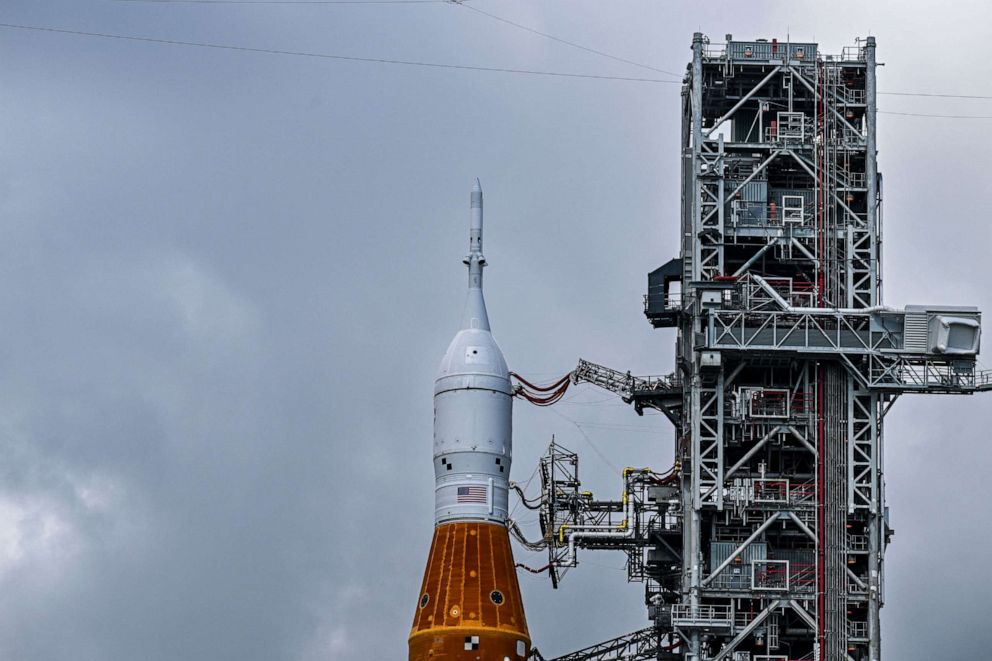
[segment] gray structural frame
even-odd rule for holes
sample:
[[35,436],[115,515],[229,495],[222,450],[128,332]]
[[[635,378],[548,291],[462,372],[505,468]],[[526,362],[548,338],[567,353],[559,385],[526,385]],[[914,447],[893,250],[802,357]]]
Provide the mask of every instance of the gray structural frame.
[[882,178],[877,168],[876,41],[870,36],[837,54],[821,53],[817,44],[760,39],[716,44],[696,32],[683,89],[681,256],[650,275],[644,313],[656,328],[677,328],[676,371],[667,377],[637,377],[581,360],[571,379],[617,393],[639,413],[649,407],[663,412],[676,428],[675,465],[668,475],[627,468],[621,501],[602,501],[581,490],[577,456],[553,442],[542,462],[541,523],[553,581],[578,563],[578,549],[620,549],[628,554],[628,579],[646,582],[646,603],[653,626],[559,658],[564,659],[683,659],[687,661],[881,661],[880,610],[884,602],[884,553],[891,535],[883,479],[883,419],[903,393],[969,394],[992,389],[989,373],[976,370],[981,315],[976,308],[921,306],[893,309],[882,305],[881,248]]

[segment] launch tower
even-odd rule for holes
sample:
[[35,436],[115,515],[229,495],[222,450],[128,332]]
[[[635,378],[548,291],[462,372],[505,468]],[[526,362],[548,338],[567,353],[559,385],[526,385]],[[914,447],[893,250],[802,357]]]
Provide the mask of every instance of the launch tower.
[[876,165],[876,40],[871,36],[836,54],[822,52],[815,43],[728,39],[719,47],[697,32],[682,92],[681,255],[650,274],[644,313],[655,328],[677,328],[675,373],[662,378],[640,378],[582,361],[572,380],[593,383],[620,394],[638,409],[660,409],[676,427],[675,467],[667,475],[627,469],[621,501],[599,501],[581,490],[577,456],[554,444],[542,462],[543,491],[542,524],[555,580],[577,561],[580,549],[621,549],[628,554],[628,578],[645,582],[650,627],[559,659],[675,659],[693,661],[880,661],[879,611],[884,602],[884,553],[891,536],[883,482],[883,420],[896,398],[905,393],[967,394],[990,388],[989,374],[976,371],[981,316],[976,308],[936,306],[883,307],[881,268],[882,177]]

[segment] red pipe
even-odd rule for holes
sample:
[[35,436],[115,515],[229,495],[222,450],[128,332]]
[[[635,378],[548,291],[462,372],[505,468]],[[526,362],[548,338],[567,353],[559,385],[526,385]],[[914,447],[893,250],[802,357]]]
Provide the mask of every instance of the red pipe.
[[539,386],[531,383],[515,372],[510,372],[510,376],[518,380],[532,390],[539,392],[549,392],[556,389],[571,378],[571,374],[567,374],[557,381],[547,386]]
[[817,555],[818,559],[817,579],[818,597],[818,618],[821,653],[824,652],[825,636],[825,535],[825,470],[826,448],[824,411],[825,405],[825,385],[824,370],[822,366],[817,368],[817,402],[818,406],[817,421],[817,447],[818,451],[817,466],[817,515],[818,523],[817,527],[818,545]]

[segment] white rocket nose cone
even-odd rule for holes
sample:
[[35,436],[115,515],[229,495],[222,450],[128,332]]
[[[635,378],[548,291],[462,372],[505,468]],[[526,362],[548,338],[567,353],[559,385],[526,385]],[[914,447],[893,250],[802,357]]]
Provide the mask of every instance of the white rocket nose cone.
[[476,209],[482,207],[482,193],[481,184],[478,179],[476,179],[471,192],[471,208]]
[[467,329],[459,332],[450,344],[439,369],[438,379],[459,375],[482,375],[495,377],[509,381],[509,371],[501,350],[490,332],[485,330]]

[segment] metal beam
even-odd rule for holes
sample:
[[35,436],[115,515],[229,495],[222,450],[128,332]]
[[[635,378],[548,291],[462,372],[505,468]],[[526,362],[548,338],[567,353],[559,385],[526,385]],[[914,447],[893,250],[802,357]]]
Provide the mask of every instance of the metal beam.
[[[793,67],[788,67],[797,79],[814,94],[814,98],[819,98],[820,96],[813,86],[809,83],[801,73]],[[831,112],[853,132],[858,133],[857,129],[853,126],[839,113],[836,110],[832,104],[828,104],[828,107]]]
[[812,444],[791,425],[786,428],[794,438],[795,438],[814,455],[817,453],[815,449]]
[[811,530],[793,511],[788,511],[787,514],[800,529],[803,532],[815,542],[819,541],[818,540],[816,533]]
[[791,599],[786,602],[807,624],[812,630],[816,631],[816,619],[807,611],[794,599]]
[[782,604],[782,600],[774,600],[763,610],[729,642],[724,647],[711,661],[721,661],[737,647],[749,635],[776,609]]
[[728,566],[733,562],[735,558],[739,555],[754,541],[775,522],[781,519],[782,513],[776,512],[761,525],[724,560],[709,576],[702,580],[702,586],[707,586],[713,580]]
[[[737,462],[729,469],[724,474],[724,481],[727,479],[750,460],[772,436],[789,428],[782,426],[776,426],[763,437],[757,441],[753,447]],[[703,501],[718,488],[723,488],[723,484],[717,484],[710,488],[703,496]]]
[[714,132],[728,119],[760,90],[777,74],[782,71],[783,66],[776,66],[769,74],[743,97],[727,112],[715,121],[713,126],[705,133],[705,137],[709,137]]
[[[756,177],[777,157],[785,150],[775,150],[733,191],[729,197],[731,199]],[[708,220],[720,210],[715,208],[706,215],[700,222],[700,226]]]
[[776,237],[770,240],[767,244],[757,251],[754,255],[732,274],[735,277],[740,276],[742,274],[773,246],[778,243],[778,238]]
[[849,577],[854,580],[857,585],[863,589],[867,589],[867,584],[865,584],[863,580],[858,577],[848,566],[846,569]]

